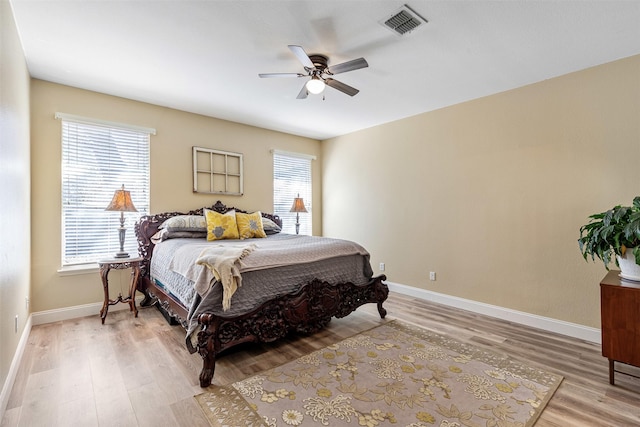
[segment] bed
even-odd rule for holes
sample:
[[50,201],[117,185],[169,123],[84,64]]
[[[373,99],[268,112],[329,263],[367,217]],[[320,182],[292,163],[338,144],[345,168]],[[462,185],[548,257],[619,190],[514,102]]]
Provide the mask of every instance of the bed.
[[[272,342],[291,333],[311,334],[325,327],[333,317],[345,317],[366,303],[376,303],[381,319],[387,315],[382,305],[389,293],[384,274],[374,277],[366,250],[354,242],[310,236],[298,236],[279,232],[282,222],[278,216],[266,213],[257,214],[264,224],[265,235],[260,238],[230,239],[208,241],[200,227],[202,218],[222,214],[239,216],[248,213],[240,208],[228,207],[219,201],[213,206],[184,213],[169,212],[143,216],[134,226],[142,259],[138,288],[145,296],[141,306],[156,305],[170,323],[182,325],[186,332],[185,342],[189,351],[199,353],[204,363],[199,378],[201,388],[209,386],[214,374],[216,357],[223,351],[240,344],[250,342]],[[217,273],[227,270],[210,264],[223,259],[223,254],[240,253],[231,266],[231,276]],[[186,224],[186,228],[172,227],[168,224],[182,224],[195,219],[199,224]]]

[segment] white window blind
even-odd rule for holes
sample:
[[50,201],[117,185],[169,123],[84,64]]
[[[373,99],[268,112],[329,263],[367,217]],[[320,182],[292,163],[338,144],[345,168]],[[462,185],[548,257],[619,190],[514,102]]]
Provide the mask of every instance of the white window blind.
[[138,256],[137,243],[133,227],[139,216],[149,213],[149,135],[152,130],[137,129],[126,125],[119,126],[102,122],[88,123],[89,120],[75,121],[62,117],[62,266],[93,263],[101,259],[113,257],[120,247],[118,230],[120,226],[120,213],[105,211],[115,192],[123,186],[130,192],[132,201],[138,212],[124,212],[126,232],[124,250],[132,256]]
[[274,213],[280,216],[283,221],[283,232],[288,233],[295,234],[296,213],[290,212],[295,197],[300,196],[303,200],[308,213],[299,213],[300,228],[299,234],[312,235],[312,194],[311,161],[314,157],[292,153],[287,153],[274,151],[273,157],[274,167]]

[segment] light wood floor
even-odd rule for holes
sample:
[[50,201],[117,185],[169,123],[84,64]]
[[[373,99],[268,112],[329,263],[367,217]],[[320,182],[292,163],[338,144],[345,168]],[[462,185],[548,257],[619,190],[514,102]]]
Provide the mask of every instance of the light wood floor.
[[[192,396],[203,391],[196,383],[202,362],[197,354],[189,354],[183,344],[184,331],[179,326],[169,326],[155,308],[141,310],[137,320],[126,310],[110,313],[102,326],[98,315],[34,327],[31,334],[1,426],[209,426]],[[471,343],[509,354],[518,359],[562,375],[565,379],[537,423],[537,427],[606,426],[640,426],[640,379],[618,374],[616,387],[608,384],[608,364],[597,345],[392,293],[385,305],[389,313],[386,319],[398,318]],[[310,337],[294,337],[269,345],[248,345],[219,358],[213,383],[226,384],[285,362],[377,325],[381,322],[374,307],[371,303],[344,319],[334,319],[326,329]]]

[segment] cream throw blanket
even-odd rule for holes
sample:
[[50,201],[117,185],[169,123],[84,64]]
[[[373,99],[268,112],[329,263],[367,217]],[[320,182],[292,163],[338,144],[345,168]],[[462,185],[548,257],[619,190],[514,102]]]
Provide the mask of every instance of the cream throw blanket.
[[[230,308],[231,298],[237,289],[241,284],[242,279],[239,268],[239,260],[251,253],[256,247],[255,243],[241,246],[221,246],[209,247],[203,250],[197,260],[196,264],[205,266],[212,272],[216,280],[222,284],[223,288],[223,297],[222,306],[224,312]],[[209,289],[198,289],[198,285],[202,286],[203,284],[196,283],[196,291],[203,296]]]

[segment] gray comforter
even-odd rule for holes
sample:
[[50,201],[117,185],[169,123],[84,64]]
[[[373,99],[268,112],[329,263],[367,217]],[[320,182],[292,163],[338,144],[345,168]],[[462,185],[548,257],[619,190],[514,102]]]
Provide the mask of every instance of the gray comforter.
[[[315,279],[335,283],[349,282],[359,285],[367,284],[373,274],[370,264],[368,252],[361,246],[353,242],[338,239],[293,235],[281,233],[262,239],[235,240],[207,242],[201,239],[169,239],[155,246],[150,268],[151,279],[171,293],[189,309],[187,336],[187,346],[193,351],[192,338],[197,331],[197,316],[201,313],[210,312],[224,316],[236,316],[249,312],[268,300],[294,292],[303,285]],[[232,297],[230,310],[222,311],[223,292],[221,284],[212,279],[207,292],[199,295],[194,288],[194,281],[171,269],[170,265],[185,265],[184,258],[178,262],[172,258],[178,253],[193,259],[193,264],[204,249],[209,245],[234,245],[255,243],[258,247],[239,262],[242,278],[241,285]],[[209,274],[204,266],[197,266],[196,270],[201,270],[202,274]]]

